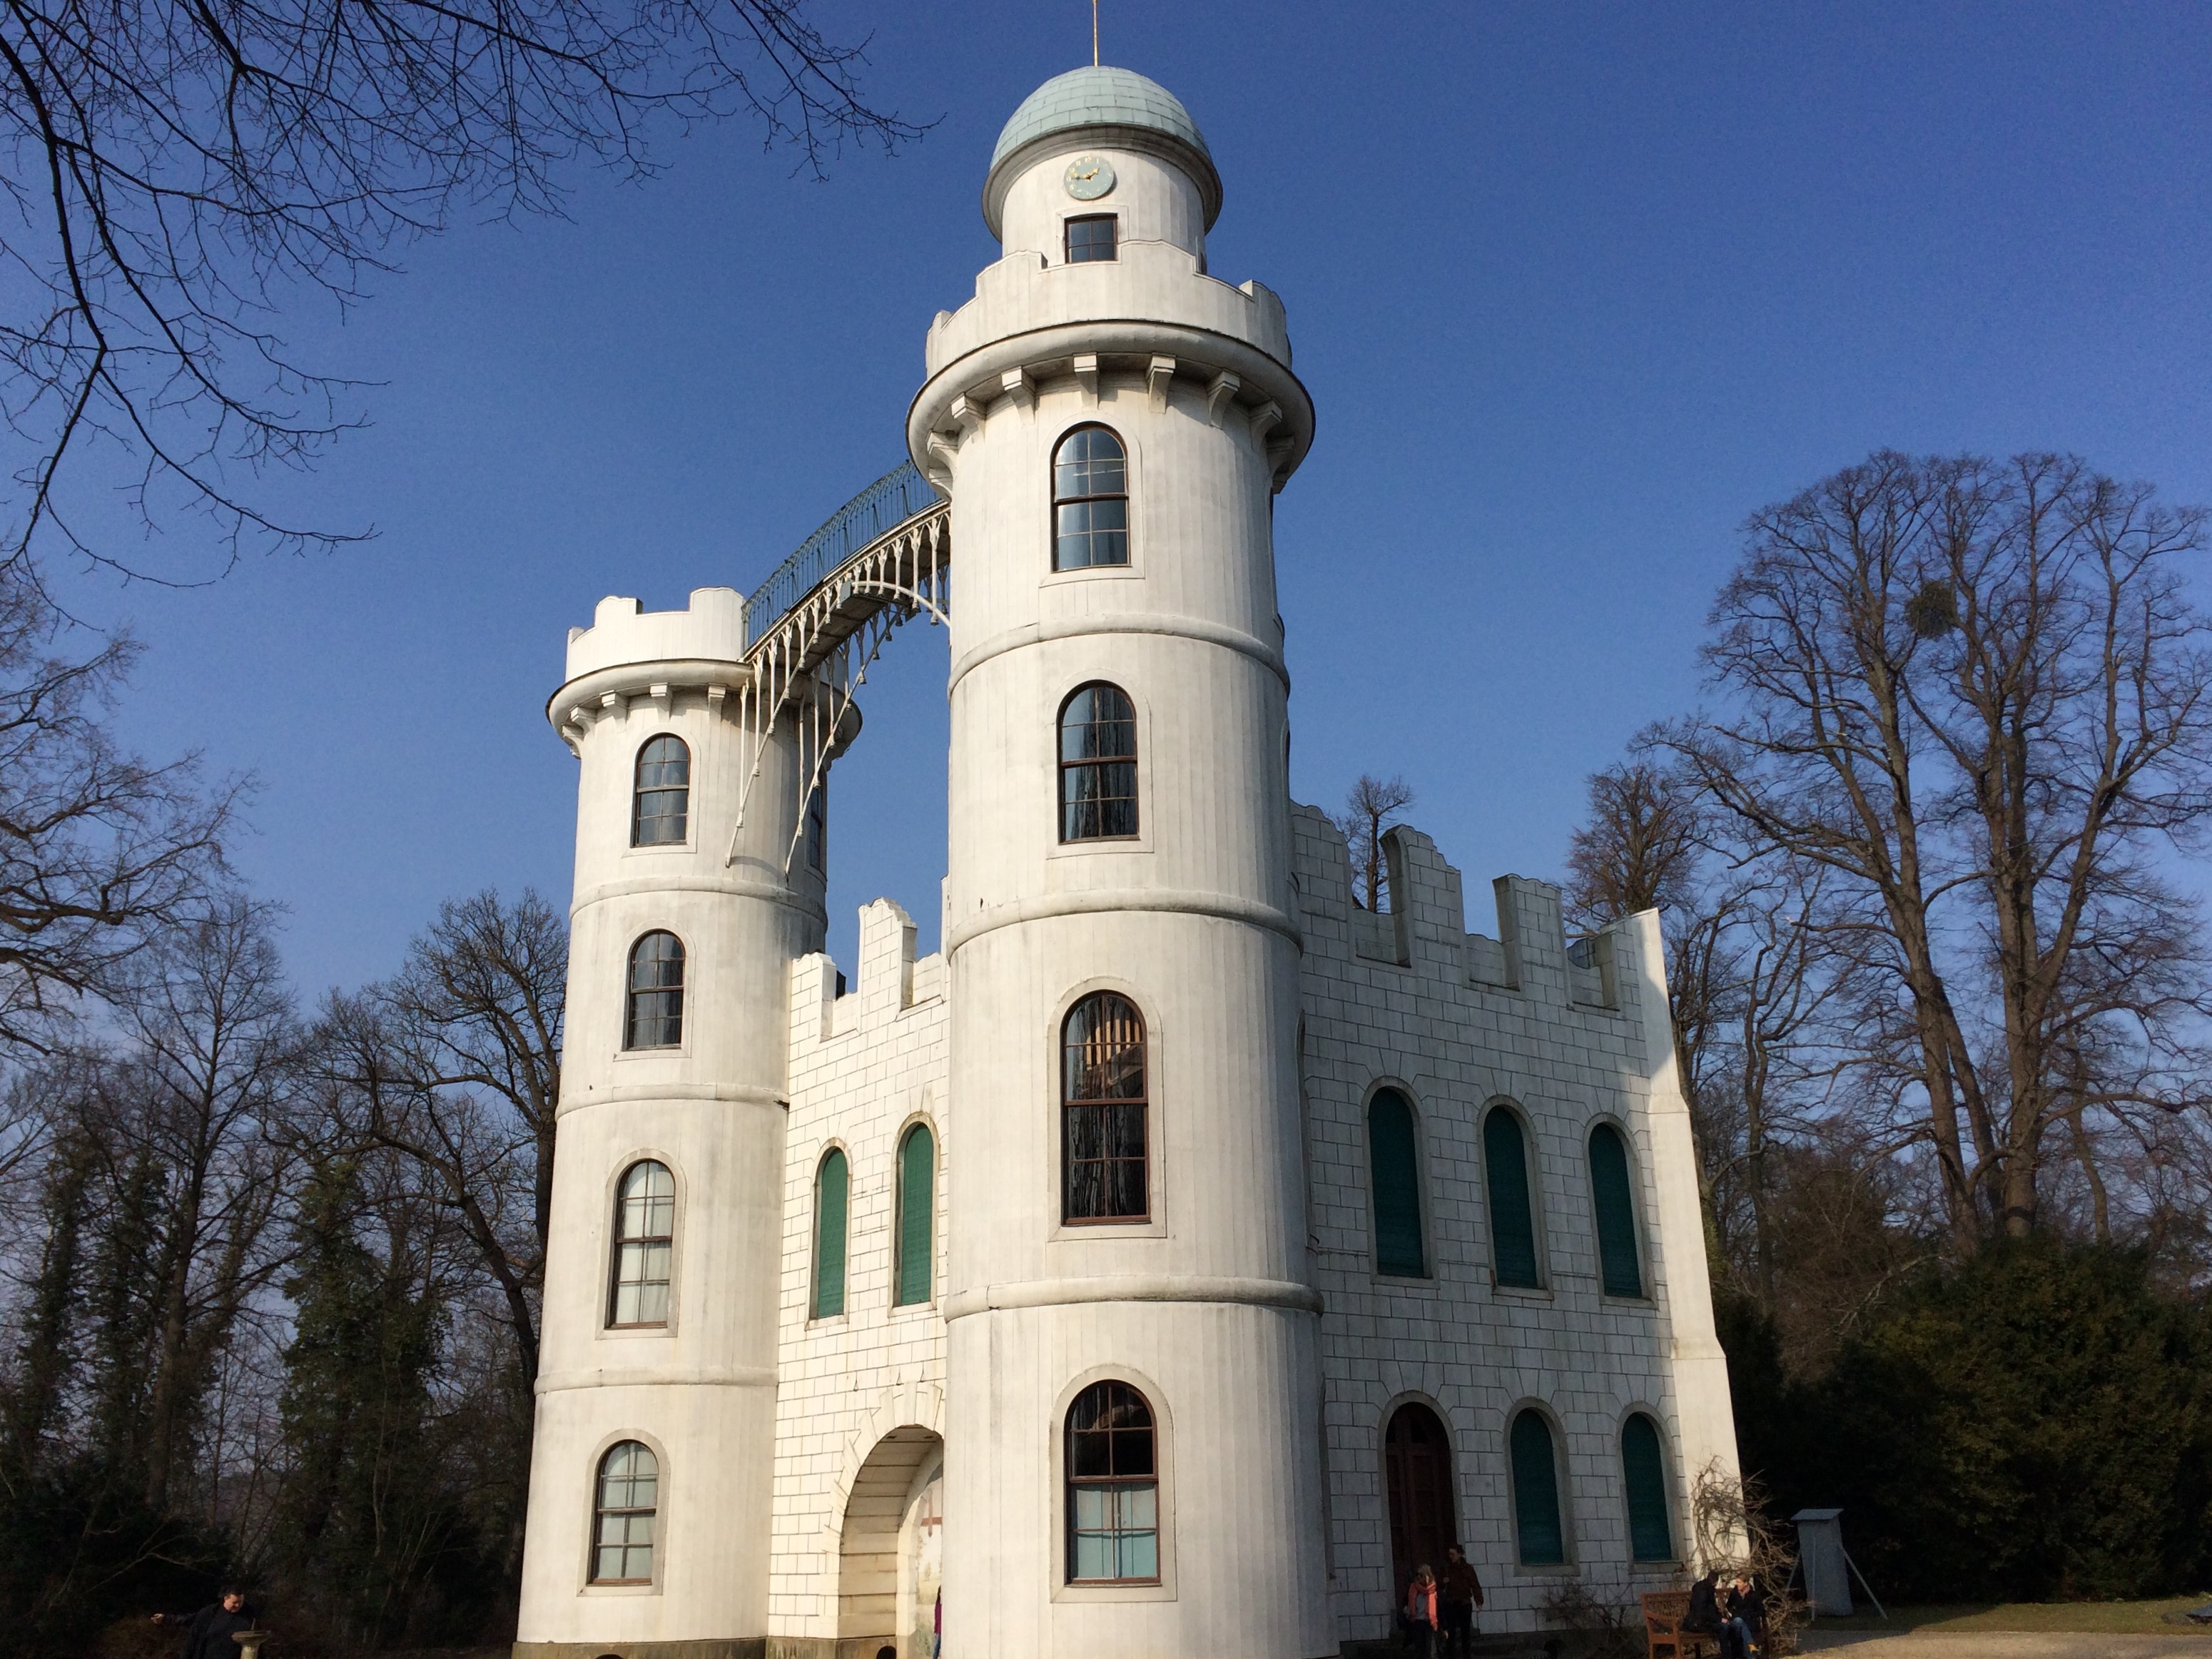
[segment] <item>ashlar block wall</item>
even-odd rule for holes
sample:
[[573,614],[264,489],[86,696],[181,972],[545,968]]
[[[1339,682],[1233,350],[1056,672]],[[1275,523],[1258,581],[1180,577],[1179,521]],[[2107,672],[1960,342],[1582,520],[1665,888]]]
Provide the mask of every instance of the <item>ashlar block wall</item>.
[[[1610,1601],[1672,1580],[1671,1565],[1632,1563],[1619,1434],[1627,1414],[1642,1409],[1662,1425],[1677,1557],[1689,1547],[1691,1484],[1709,1462],[1735,1472],[1725,1369],[1714,1336],[1688,1114],[1676,1081],[1656,914],[1628,918],[1571,950],[1564,937],[1558,889],[1516,876],[1497,881],[1498,938],[1465,932],[1461,878],[1423,834],[1401,827],[1386,837],[1395,909],[1375,915],[1354,905],[1345,841],[1317,809],[1294,810],[1296,874],[1303,929],[1303,1042],[1313,1282],[1321,1292],[1333,1595],[1344,1638],[1381,1636],[1390,1628],[1395,1598],[1383,1457],[1386,1424],[1399,1404],[1417,1399],[1436,1411],[1449,1435],[1458,1533],[1486,1589],[1486,1628],[1533,1628],[1547,1597],[1570,1578]],[[1377,1271],[1366,1113],[1374,1091],[1389,1085],[1414,1105],[1427,1277],[1385,1277]],[[1514,1290],[1495,1283],[1480,1135],[1486,1108],[1512,1102],[1530,1128],[1540,1290]],[[1540,1406],[1560,1432],[1567,1565],[1526,1566],[1518,1560],[1507,1454],[1508,1424],[1516,1409]],[[1619,1127],[1630,1149],[1645,1295],[1630,1299],[1601,1293],[1587,1146],[1599,1121]]]
[[[840,1632],[841,1600],[848,1626],[889,1631],[889,1610],[860,1604],[896,1594],[896,1525],[871,1548],[848,1536],[848,1503],[871,1456],[919,1462],[928,1441],[901,1429],[943,1435],[945,1173],[954,1143],[945,1100],[947,1019],[942,957],[915,960],[915,925],[896,904],[880,899],[862,908],[857,980],[839,997],[835,964],[822,954],[793,963],[776,1441],[769,1631],[787,1653],[827,1653]],[[924,1303],[893,1307],[896,1151],[909,1125],[927,1121],[937,1142],[932,1294]],[[811,1319],[816,1171],[831,1146],[844,1150],[850,1171],[844,1312],[830,1318]]]

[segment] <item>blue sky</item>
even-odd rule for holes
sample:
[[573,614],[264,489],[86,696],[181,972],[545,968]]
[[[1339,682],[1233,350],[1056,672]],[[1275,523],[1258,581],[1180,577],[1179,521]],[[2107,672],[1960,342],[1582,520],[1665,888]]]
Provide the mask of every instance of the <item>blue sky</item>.
[[[1104,52],[1181,95],[1210,140],[1227,186],[1211,269],[1282,293],[1320,433],[1275,521],[1294,688],[1294,792],[1332,805],[1361,769],[1403,774],[1420,796],[1413,817],[1468,875],[1472,926],[1488,931],[1486,882],[1506,870],[1556,878],[1589,773],[1644,723],[1695,703],[1698,633],[1746,515],[1875,449],[2070,449],[2185,501],[2212,496],[2212,9],[2175,5],[1392,6],[1104,0]],[[287,325],[310,356],[371,380],[371,427],[284,496],[378,537],[332,556],[257,558],[206,590],[71,586],[88,615],[130,623],[149,648],[123,719],[130,739],[155,756],[191,747],[263,784],[237,861],[258,890],[289,906],[287,955],[307,994],[386,973],[442,896],[528,885],[567,900],[574,763],[542,720],[568,629],[608,592],[669,607],[696,585],[752,586],[850,495],[896,461],[929,317],[963,301],[994,252],[975,203],[997,129],[1037,82],[1089,57],[1082,0],[892,7],[841,0],[821,20],[874,34],[870,91],[933,130],[897,157],[850,154],[817,184],[740,124],[664,143],[665,176],[641,186],[580,171],[566,220],[468,226],[407,251],[406,268],[343,320],[313,306]],[[866,732],[835,775],[831,948],[849,964],[857,904],[886,892],[913,911],[933,949],[944,852],[944,635],[918,628],[895,640],[866,697]],[[198,556],[183,525],[161,551],[180,568]]]

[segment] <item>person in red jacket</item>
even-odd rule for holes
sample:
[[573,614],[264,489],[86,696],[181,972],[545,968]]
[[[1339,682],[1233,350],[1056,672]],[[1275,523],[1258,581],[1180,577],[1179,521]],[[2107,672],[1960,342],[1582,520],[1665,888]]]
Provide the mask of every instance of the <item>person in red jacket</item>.
[[1471,1651],[1477,1609],[1484,1604],[1485,1597],[1479,1577],[1458,1543],[1448,1547],[1448,1561],[1441,1583],[1442,1627],[1447,1653],[1455,1659],[1464,1659]]
[[1437,1638],[1438,1628],[1438,1587],[1431,1566],[1424,1564],[1417,1568],[1408,1586],[1405,1611],[1408,1643],[1419,1659],[1437,1659]]

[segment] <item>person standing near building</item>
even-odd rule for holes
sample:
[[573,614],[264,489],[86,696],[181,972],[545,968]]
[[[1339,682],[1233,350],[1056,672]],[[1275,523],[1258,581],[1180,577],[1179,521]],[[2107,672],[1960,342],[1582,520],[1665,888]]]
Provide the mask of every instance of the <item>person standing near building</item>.
[[219,1601],[189,1614],[154,1613],[152,1620],[155,1624],[181,1626],[185,1632],[181,1659],[234,1659],[240,1650],[232,1638],[235,1632],[253,1628],[255,1621],[241,1589],[234,1585],[223,1589]]
[[1437,1659],[1438,1587],[1432,1568],[1425,1563],[1417,1569],[1409,1583],[1405,1610],[1408,1642],[1419,1659]]
[[1479,1577],[1458,1544],[1448,1547],[1447,1564],[1441,1585],[1440,1597],[1446,1652],[1455,1659],[1463,1659],[1471,1650],[1471,1641],[1475,1625],[1476,1610],[1484,1604],[1485,1597]]

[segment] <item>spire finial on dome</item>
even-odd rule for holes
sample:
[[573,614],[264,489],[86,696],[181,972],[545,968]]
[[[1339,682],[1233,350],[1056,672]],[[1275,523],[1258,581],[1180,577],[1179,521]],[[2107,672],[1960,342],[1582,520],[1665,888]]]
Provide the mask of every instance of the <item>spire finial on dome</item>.
[[1093,67],[1098,67],[1101,64],[1099,40],[1098,0],[1091,0],[1091,30],[1093,40]]

